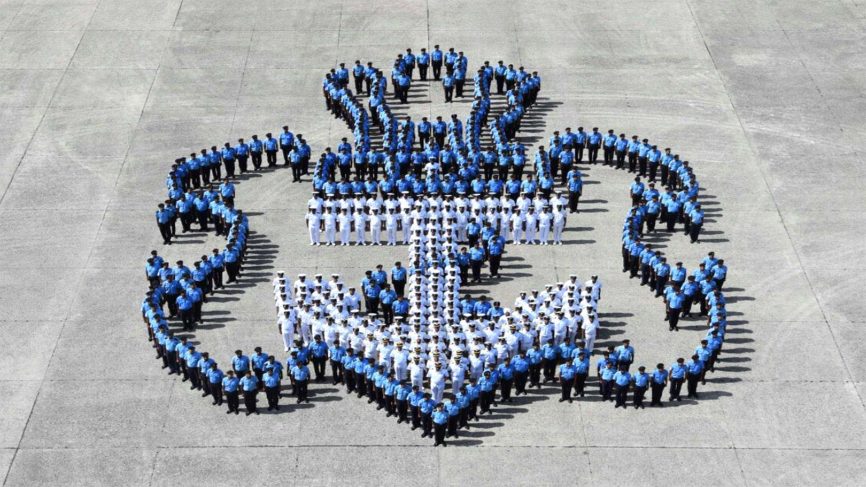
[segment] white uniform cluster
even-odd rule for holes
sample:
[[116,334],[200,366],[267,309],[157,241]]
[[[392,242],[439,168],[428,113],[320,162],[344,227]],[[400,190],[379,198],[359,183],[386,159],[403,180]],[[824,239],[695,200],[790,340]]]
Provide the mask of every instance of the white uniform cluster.
[[468,312],[461,313],[459,300],[460,276],[453,264],[440,269],[436,259],[446,250],[440,240],[445,235],[429,227],[421,236],[410,238],[410,255],[431,263],[426,272],[412,274],[406,286],[406,294],[411,304],[408,319],[396,319],[389,326],[375,314],[360,315],[360,296],[351,289],[347,290],[337,274],[326,283],[319,274],[310,282],[303,274],[291,285],[281,271],[273,281],[279,328],[287,352],[299,341],[308,344],[315,335],[321,335],[330,348],[336,341],[393,372],[399,380],[407,380],[423,389],[427,379],[434,400],[441,401],[448,383],[454,392],[470,378],[478,379],[486,368],[498,366],[508,358],[552,340],[557,345],[567,338],[574,343],[584,339],[583,349],[591,351],[599,329],[598,308],[602,284],[596,276],[582,284],[574,274],[567,281],[545,286],[543,291],[521,292],[512,308],[502,307],[495,301],[488,316],[478,316]]
[[558,192],[549,199],[539,194],[533,199],[522,195],[515,199],[492,196],[447,196],[431,195],[415,199],[406,192],[399,197],[391,193],[384,199],[379,195],[369,198],[328,196],[325,200],[315,194],[308,201],[305,218],[311,245],[386,245],[409,244],[413,228],[432,220],[444,230],[456,229],[455,243],[468,241],[467,228],[473,221],[483,227],[487,223],[509,242],[546,245],[551,242],[560,245],[567,218],[567,198]]

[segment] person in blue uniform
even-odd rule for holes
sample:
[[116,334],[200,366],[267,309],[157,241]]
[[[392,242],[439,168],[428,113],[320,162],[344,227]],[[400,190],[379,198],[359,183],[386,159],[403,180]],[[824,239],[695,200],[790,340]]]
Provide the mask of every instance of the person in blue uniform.
[[627,409],[627,403],[626,405],[628,391],[632,381],[632,376],[625,367],[620,367],[619,371],[615,372],[613,379],[616,389],[616,395],[615,408],[624,407],[622,408]]
[[248,416],[254,413],[259,414],[256,405],[256,397],[258,390],[258,380],[251,369],[247,369],[245,376],[240,381],[240,385],[243,391],[245,407],[246,407],[246,415]]
[[575,367],[571,360],[567,360],[559,366],[559,372],[561,388],[561,397],[558,402],[563,402],[567,400],[570,403],[574,402],[571,396],[572,387],[573,388],[576,371]]
[[422,399],[419,404],[419,409],[421,417],[422,431],[422,437],[433,437],[433,427],[432,414],[437,403],[432,398],[431,393],[425,392]]
[[651,379],[649,374],[646,373],[644,365],[643,366],[638,367],[638,373],[633,375],[632,379],[634,387],[633,398],[633,404],[636,410],[637,408],[643,409],[644,407],[643,401]]
[[272,368],[263,373],[262,381],[268,404],[268,411],[274,410],[279,411],[280,381],[280,371]]
[[704,368],[704,362],[700,359],[698,354],[694,354],[689,361],[685,364],[686,370],[687,392],[687,397],[690,398],[698,399],[697,387],[699,382],[702,380]]
[[573,360],[573,364],[575,369],[574,390],[575,396],[581,397],[585,397],[585,385],[589,372],[590,362],[584,351],[582,351],[583,346],[582,344],[574,350],[577,352],[576,356]]
[[228,409],[226,413],[229,414],[233,413],[238,415],[239,411],[239,394],[238,390],[239,386],[239,380],[231,369],[225,372],[225,376],[222,381],[222,390],[225,394]]
[[430,57],[433,74],[435,81],[439,81],[444,57],[444,53],[440,50],[440,46],[438,45],[434,45],[434,49],[431,53]]
[[436,405],[436,406],[431,415],[434,431],[434,446],[442,445],[443,447],[447,446],[446,439],[445,440],[449,413],[445,410],[445,406],[442,402]]
[[297,403],[299,404],[303,402],[309,403],[308,392],[308,385],[310,377],[310,371],[306,364],[306,361],[301,361],[292,368],[290,372],[294,380],[297,399]]
[[663,408],[663,404],[661,400],[665,387],[667,386],[669,374],[665,368],[663,363],[659,363],[651,375],[650,385],[651,389],[651,400],[650,407],[658,406]]
[[681,389],[686,377],[687,369],[684,358],[678,358],[675,363],[671,366],[669,373],[670,391],[669,401],[673,401],[676,400],[681,402]]

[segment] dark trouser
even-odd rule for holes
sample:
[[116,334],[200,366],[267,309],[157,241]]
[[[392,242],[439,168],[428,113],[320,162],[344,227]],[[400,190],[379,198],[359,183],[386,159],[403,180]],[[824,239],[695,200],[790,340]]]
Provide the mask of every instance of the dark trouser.
[[534,364],[529,367],[529,374],[530,386],[534,385],[540,387],[541,364]]
[[629,263],[630,277],[634,278],[638,275],[639,263],[639,257],[636,255],[630,255],[629,259]]
[[640,269],[641,279],[641,285],[645,285],[649,283],[650,277],[652,273],[649,263],[641,263]]
[[228,177],[229,176],[233,177],[235,174],[235,160],[224,160],[224,164],[226,169],[226,173]]
[[526,387],[528,375],[528,371],[524,372],[515,372],[515,376],[514,380],[515,386],[515,395],[526,394]]
[[324,378],[326,370],[326,364],[327,358],[323,356],[321,357],[312,357],[312,363],[315,375],[315,379],[317,382]]
[[278,404],[279,398],[279,385],[274,387],[266,387],[265,390],[266,395],[268,404],[268,410],[275,409],[279,408]]
[[355,391],[356,386],[355,373],[352,368],[344,369],[341,363],[341,368],[343,375],[347,393],[351,393]]
[[214,268],[212,275],[213,282],[212,286],[212,290],[218,288],[222,288],[223,284],[222,280],[223,268]]
[[689,229],[690,239],[693,244],[698,241],[702,226],[702,224],[691,223]]
[[597,160],[598,153],[599,149],[599,145],[595,144],[589,144],[588,147],[588,158],[589,162],[594,164]]
[[626,152],[624,151],[617,151],[615,152],[616,158],[616,169],[622,169],[624,166],[624,164],[626,156]]
[[611,400],[612,391],[613,387],[613,380],[601,380],[600,385],[602,400]]
[[677,309],[669,308],[668,317],[669,327],[670,331],[678,328],[678,323],[682,309]]
[[373,402],[376,401],[376,387],[373,379],[370,378],[366,381],[367,383],[366,387],[367,389],[368,404]]
[[656,276],[655,282],[655,286],[656,296],[661,296],[668,282],[669,276]]
[[405,422],[409,422],[408,415],[408,400],[398,400],[396,401],[398,420],[399,423]]
[[354,375],[356,382],[356,390],[358,398],[362,398],[366,391],[366,377],[363,372],[359,373],[356,372]]
[[223,405],[223,394],[222,387],[220,383],[209,383],[209,387],[210,393],[214,399],[213,402],[214,405]]
[[295,389],[297,393],[297,403],[305,402],[309,402],[308,397],[308,386],[309,380],[296,380],[295,385]]
[[655,181],[658,168],[659,164],[655,162],[656,163],[650,162],[649,167],[649,175],[650,181]]
[[384,388],[382,387],[375,387],[374,394],[376,399],[377,405],[377,410],[384,408],[386,403],[385,399]]
[[658,214],[656,214],[648,213],[647,216],[646,220],[647,228],[649,232],[653,232],[655,229],[656,222],[658,218]]
[[180,213],[179,216],[182,226],[183,232],[186,232],[190,230],[191,225],[194,220],[194,216],[193,216],[191,211],[184,213]]
[[299,164],[292,164],[291,168],[292,172],[292,182],[300,182],[302,174],[303,169],[301,165]]
[[468,414],[468,418],[470,419],[474,419],[478,422],[478,417],[477,415],[479,403],[479,399],[471,399]]
[[666,228],[668,232],[672,232],[674,231],[678,216],[677,214],[668,213],[666,219]]
[[440,79],[442,65],[442,61],[438,61],[432,61],[432,67],[434,79],[437,81]]
[[621,386],[617,385],[616,388],[616,403],[615,401],[616,406],[621,406],[625,407],[627,400],[628,386]]
[[490,272],[491,276],[498,276],[500,267],[501,259],[502,255],[490,255]]
[[661,182],[662,186],[666,186],[668,182],[669,171],[669,167],[665,165],[661,165]]
[[453,416],[449,416],[447,424],[447,437],[458,437],[458,431],[457,433],[459,418],[457,414]]
[[586,373],[579,373],[575,375],[574,386],[575,395],[584,396],[585,384],[588,374]]
[[290,161],[290,156],[289,156],[291,149],[292,151],[292,146],[288,145],[281,145],[280,148],[282,153],[284,164],[285,165],[289,165]]
[[432,436],[432,413],[421,414],[421,419],[423,431],[422,436]]
[[238,262],[225,262],[225,266],[228,276],[227,283],[231,283],[236,281],[239,269],[239,266]]
[[628,250],[626,246],[624,244],[621,248],[621,252],[623,264],[623,267],[622,272],[626,272],[629,270],[630,266],[630,255]]
[[632,173],[636,172],[637,168],[638,153],[636,152],[629,152],[628,155],[628,161],[629,167],[628,171]]
[[647,174],[647,158],[645,157],[639,157],[638,159],[638,163],[639,175],[642,176],[646,176]]
[[230,392],[226,392],[226,400],[228,408],[228,411],[233,412],[237,412],[239,408],[239,395],[238,391],[234,391]]
[[184,330],[192,330],[194,326],[194,313],[192,308],[184,310],[180,310],[180,315],[183,325]]
[[452,102],[453,97],[454,87],[446,87],[448,86],[444,87],[444,92],[445,102]]
[[256,396],[257,392],[255,389],[251,391],[244,391],[244,402],[248,413],[253,413],[257,412],[256,407]]
[[208,231],[208,218],[209,214],[208,211],[198,211],[197,214],[197,219],[200,226],[200,231]]
[[661,404],[661,398],[663,394],[665,388],[665,384],[660,384],[653,382],[651,385],[651,406]]
[[697,389],[698,383],[701,379],[701,374],[697,374],[687,373],[687,387],[688,397],[692,397],[696,398],[698,397],[697,393]]
[[393,321],[393,306],[389,303],[387,304],[383,303],[381,307],[381,312],[384,323],[390,326]]
[[574,213],[578,211],[579,199],[582,193],[574,191],[569,191],[569,208],[570,212]]
[[627,361],[621,360],[617,363],[617,367],[620,368],[620,369],[624,367],[626,371],[629,371],[632,361]]
[[405,280],[401,281],[397,280],[393,280],[392,283],[394,289],[398,296],[402,296],[404,295],[406,282]]
[[344,381],[343,366],[341,362],[333,360],[330,360],[331,370],[332,370],[333,384],[335,385],[339,383],[343,383]]
[[612,163],[613,161],[614,151],[614,147],[603,146],[603,159],[605,164]]
[[513,384],[513,379],[505,380],[507,379],[502,379],[500,382],[502,401],[510,401],[511,397],[511,393]]
[[411,412],[411,417],[412,431],[420,427],[421,427],[421,419],[420,408],[417,406],[411,406],[410,410]]
[[670,387],[670,400],[679,399],[684,379],[671,378],[670,381],[671,386]]
[[468,421],[470,412],[470,407],[468,406],[459,409],[458,424],[459,428],[469,429]]
[[574,379],[568,379],[560,378],[561,384],[561,402],[566,400],[570,401],[572,400],[571,396],[571,392],[573,385]]
[[420,80],[425,81],[427,78],[427,73],[429,65],[426,65],[418,64],[419,74]]
[[365,77],[363,76],[355,76],[354,78],[355,92],[356,95],[360,95],[362,92],[364,84],[364,81]]
[[384,395],[384,400],[387,413],[387,417],[388,416],[396,415],[396,411],[395,396],[391,395]]
[[543,358],[542,361],[542,365],[544,377],[544,382],[551,381],[555,381],[555,374],[556,360]]
[[169,244],[171,240],[171,227],[170,223],[158,223],[158,227],[164,244]]
[[276,166],[277,162],[277,151],[275,150],[268,150],[270,151],[266,151],[266,156],[269,168],[270,167]]
[[248,170],[248,166],[247,164],[248,160],[248,156],[238,156],[237,161],[238,159],[238,164],[240,171],[242,174],[247,172]]
[[646,387],[635,387],[634,394],[633,403],[636,408],[638,407],[643,408],[643,402],[646,391]]
[[472,260],[470,263],[472,270],[472,278],[473,282],[481,281],[481,270],[484,262],[480,260],[476,261]]
[[493,397],[493,391],[480,391],[480,413],[483,414],[486,412],[489,412]]
[[255,169],[257,170],[261,167],[262,163],[262,153],[260,152],[251,152],[252,162]]
[[166,351],[165,358],[164,362],[169,369],[171,373],[179,373],[179,369],[177,353],[176,351]]
[[455,80],[456,95],[459,99],[463,97],[463,90],[465,82],[464,80]]
[[435,423],[434,426],[434,440],[435,438],[434,446],[445,445],[445,440],[447,424],[445,423],[439,424],[441,423]]
[[372,297],[365,297],[366,303],[366,309],[367,313],[377,313],[379,305],[379,299]]

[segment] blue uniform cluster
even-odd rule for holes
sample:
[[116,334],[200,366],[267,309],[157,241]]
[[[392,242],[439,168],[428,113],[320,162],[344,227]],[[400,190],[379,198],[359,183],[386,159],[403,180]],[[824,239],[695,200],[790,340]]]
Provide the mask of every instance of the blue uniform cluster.
[[[358,196],[355,191],[363,191],[365,197],[407,192],[417,197],[424,195],[505,194],[509,172],[514,172],[517,189],[506,193],[515,200],[519,194],[526,156],[522,143],[512,143],[525,113],[535,104],[542,83],[538,74],[509,68],[504,75],[510,78],[506,109],[488,124],[491,108],[490,89],[497,72],[487,61],[477,71],[473,79],[473,102],[470,114],[465,123],[454,114],[448,122],[439,117],[433,122],[425,117],[417,124],[409,117],[401,121],[393,115],[386,101],[387,78],[369,62],[365,68],[356,60],[355,73],[356,93],[365,82],[369,96],[369,116],[360,101],[348,88],[349,76],[344,66],[327,74],[322,82],[326,105],[335,117],[344,119],[354,134],[354,148],[345,138],[335,154],[329,147],[321,154],[314,173],[313,185],[318,194],[342,197]],[[393,66],[391,77],[396,98],[405,101],[414,68],[427,59],[425,51],[416,58],[408,48],[406,55],[399,55]],[[448,96],[450,83],[454,83],[460,97],[468,59],[460,52],[455,54],[452,49],[440,57],[446,68],[444,82]],[[382,136],[382,149],[371,147],[370,125],[376,125]],[[481,141],[482,128],[489,124],[493,145],[483,152]],[[437,48],[430,57],[436,76]],[[548,197],[553,182],[540,188]],[[378,181],[380,167],[385,180]],[[426,76],[426,68],[421,71],[423,80]]]

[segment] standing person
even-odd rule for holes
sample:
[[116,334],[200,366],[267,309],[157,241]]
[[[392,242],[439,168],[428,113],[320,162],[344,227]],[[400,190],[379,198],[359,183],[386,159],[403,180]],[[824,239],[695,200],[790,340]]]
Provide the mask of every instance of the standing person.
[[422,437],[433,437],[433,427],[432,414],[436,404],[429,392],[425,392],[419,408],[420,409],[422,428]]
[[685,361],[682,357],[677,359],[676,363],[672,365],[669,372],[670,390],[670,395],[669,400],[672,401],[676,400],[681,401],[680,393],[683,383],[685,380],[687,369],[685,365]]
[[697,387],[702,378],[704,369],[704,365],[697,354],[693,354],[689,362],[687,362],[685,366],[687,370],[686,379],[687,377],[687,397],[690,398],[698,399]]
[[439,81],[442,67],[444,54],[440,49],[438,44],[435,45],[430,57],[433,72],[434,80]]
[[280,375],[279,370],[272,368],[263,373],[263,378],[262,380],[268,404],[268,411],[274,410],[279,411]]
[[256,406],[256,397],[258,390],[258,380],[251,369],[247,369],[244,377],[239,381],[242,388],[244,397],[244,401],[246,409],[246,415],[248,416],[254,413],[258,415],[259,413]]
[[222,386],[225,375],[222,370],[219,369],[217,364],[215,361],[207,373],[207,377],[209,385],[209,391],[213,398],[212,405],[221,406],[223,403],[223,386]]
[[559,371],[561,387],[561,397],[558,402],[563,402],[567,400],[570,403],[574,402],[571,396],[571,391],[574,384],[574,380],[576,373],[576,369],[572,361],[568,360],[563,363],[559,366]]
[[434,447],[441,445],[444,447],[447,446],[445,438],[447,425],[449,417],[449,415],[445,408],[443,403],[438,403],[435,409],[432,413],[432,421],[434,429]]
[[650,407],[654,406],[663,407],[661,400],[664,390],[667,385],[669,374],[665,368],[663,363],[659,363],[656,368],[651,377],[651,400]]
[[454,76],[451,74],[446,74],[442,81],[443,88],[444,92],[445,102],[449,103],[453,102],[453,96],[455,84],[456,84]]
[[586,353],[581,351],[577,355],[576,359],[573,360],[573,364],[575,368],[575,374],[574,385],[575,395],[581,397],[585,397],[585,383],[587,378],[590,365],[589,357],[586,357]]
[[645,371],[645,367],[641,365],[638,369],[638,373],[634,375],[632,379],[634,384],[634,395],[633,402],[635,409],[643,409],[644,407],[643,400],[650,381],[650,376]]
[[613,380],[616,386],[616,399],[615,408],[623,407],[623,409],[627,409],[627,394],[632,381],[632,376],[623,365],[614,375],[614,379]]
[[308,385],[310,377],[310,371],[306,364],[306,361],[301,361],[290,370],[295,383],[295,387],[297,398],[297,403],[299,404],[303,402],[309,403],[308,394]]
[[222,381],[222,390],[225,394],[228,408],[226,414],[230,414],[233,413],[237,415],[239,412],[239,395],[238,391],[239,383],[239,379],[235,376],[233,370],[228,370]]

